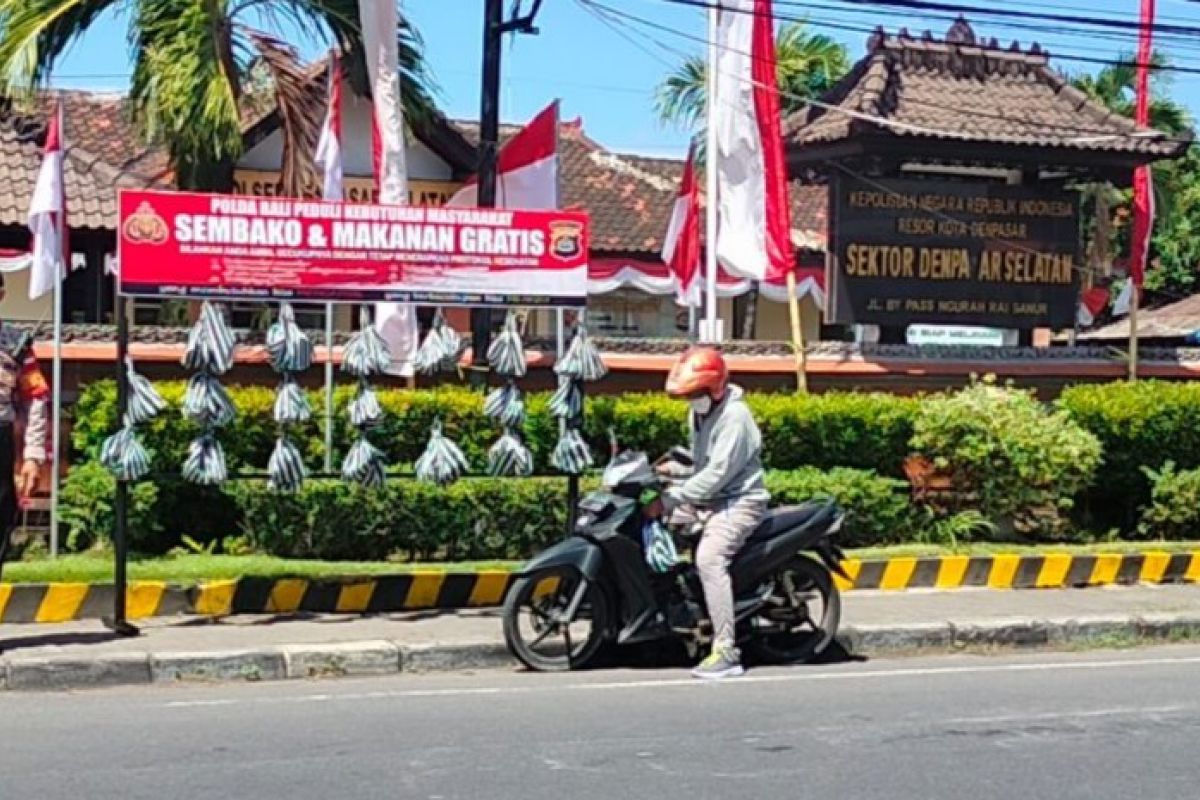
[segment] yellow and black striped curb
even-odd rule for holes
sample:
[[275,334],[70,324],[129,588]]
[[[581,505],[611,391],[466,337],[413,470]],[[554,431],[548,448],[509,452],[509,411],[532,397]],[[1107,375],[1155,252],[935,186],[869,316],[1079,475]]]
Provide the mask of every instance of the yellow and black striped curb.
[[[318,613],[378,613],[430,609],[456,609],[499,605],[514,575],[504,571],[453,573],[429,571],[387,576],[333,580],[246,578],[185,586],[156,582],[132,582],[126,595],[130,619],[187,614],[213,616],[307,612]],[[852,580],[835,578],[840,590],[956,589],[960,588],[1011,589],[1081,587],[1117,584],[1200,582],[1200,551],[1183,553],[1149,552],[1136,554],[948,556],[871,561],[847,560],[843,565]],[[0,623],[45,623],[98,618],[112,612],[114,588],[106,584],[55,583],[47,584],[0,584]]]

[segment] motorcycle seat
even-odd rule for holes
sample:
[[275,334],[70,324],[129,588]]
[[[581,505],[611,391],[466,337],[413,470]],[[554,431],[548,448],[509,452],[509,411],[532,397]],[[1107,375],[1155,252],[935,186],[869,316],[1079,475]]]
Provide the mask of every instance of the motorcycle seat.
[[785,506],[770,509],[762,521],[747,540],[747,544],[768,540],[783,533],[793,531],[799,528],[809,528],[814,530],[828,528],[833,522],[837,513],[836,506],[829,502],[810,502],[801,505]]

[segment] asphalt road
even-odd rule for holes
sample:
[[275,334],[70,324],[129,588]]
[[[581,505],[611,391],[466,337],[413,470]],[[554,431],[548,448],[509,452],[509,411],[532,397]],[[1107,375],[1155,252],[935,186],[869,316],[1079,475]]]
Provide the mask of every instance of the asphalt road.
[[444,800],[490,798],[602,800],[645,798],[831,798],[857,800],[1036,798],[1095,800],[1194,797],[1200,776],[1200,646],[1178,646],[1119,652],[917,659],[758,671],[722,685],[699,685],[675,671],[624,671],[562,676],[492,673],[371,680],[126,690],[63,695],[7,694],[0,697],[0,797],[4,800],[228,800],[232,798]]

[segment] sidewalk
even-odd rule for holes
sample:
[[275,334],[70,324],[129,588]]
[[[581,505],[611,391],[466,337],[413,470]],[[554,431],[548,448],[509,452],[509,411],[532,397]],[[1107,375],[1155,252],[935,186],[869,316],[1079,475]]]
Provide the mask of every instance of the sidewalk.
[[[240,616],[221,620],[176,617],[146,620],[140,637],[121,639],[92,621],[50,625],[0,625],[0,689],[59,689],[185,681],[265,680],[512,666],[503,645],[497,609],[476,611],[415,612],[365,617],[341,615]],[[1200,585],[1163,585],[1060,590],[994,591],[981,590],[884,592],[860,591],[843,594],[842,645],[852,654],[872,656],[1010,646],[1055,647],[1200,637]]]

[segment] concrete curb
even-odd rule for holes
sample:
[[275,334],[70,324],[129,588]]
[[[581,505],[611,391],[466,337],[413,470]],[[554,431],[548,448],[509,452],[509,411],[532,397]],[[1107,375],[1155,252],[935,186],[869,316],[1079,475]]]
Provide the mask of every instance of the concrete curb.
[[[158,684],[246,682],[471,671],[515,667],[515,663],[503,645],[495,641],[468,643],[407,645],[382,639],[350,643],[287,645],[254,650],[121,654],[88,659],[80,656],[27,658],[9,657],[0,661],[0,690],[53,691]],[[1171,614],[1161,613],[1141,616],[1096,616],[1051,620],[1014,619],[961,623],[944,622],[850,627],[839,633],[838,641],[850,655],[870,657],[897,656],[1003,649],[1059,649],[1077,646],[1111,646],[1140,643],[1162,643],[1200,638],[1200,613]]]
[[[492,607],[499,605],[515,574],[504,571],[453,572],[423,571],[403,574],[321,580],[249,578],[211,582],[183,587],[162,582],[134,582],[126,592],[130,619],[186,614],[219,617],[241,614],[334,613],[387,613],[417,610]],[[865,561],[850,559],[843,565],[850,579],[835,578],[840,591],[867,589],[894,591],[923,588],[949,589],[978,588],[995,590],[1200,582],[1200,552],[1173,553],[1149,551],[1140,553],[1079,555],[1064,554],[910,557]],[[99,618],[112,612],[113,586],[102,584],[46,584],[0,584],[0,623],[46,623]]]

